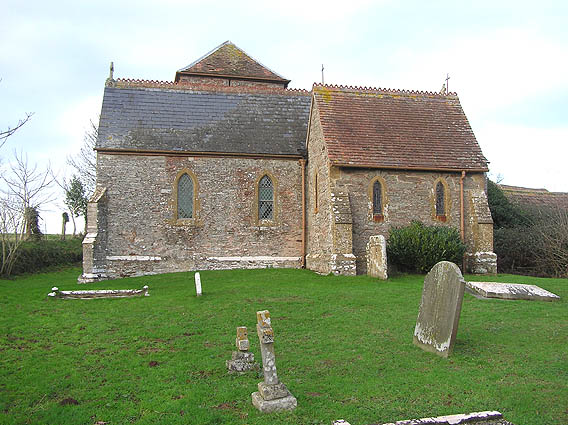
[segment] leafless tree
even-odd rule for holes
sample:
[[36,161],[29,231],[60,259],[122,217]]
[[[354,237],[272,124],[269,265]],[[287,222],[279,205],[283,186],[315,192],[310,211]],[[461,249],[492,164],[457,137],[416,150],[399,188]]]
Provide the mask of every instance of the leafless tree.
[[96,123],[92,120],[90,120],[90,126],[85,132],[80,151],[76,156],[68,157],[67,162],[70,165],[75,169],[79,179],[84,187],[87,198],[89,198],[94,192],[96,185],[96,153],[94,149],[98,135],[98,128]]
[[540,219],[538,223],[535,227],[539,241],[539,246],[536,257],[538,266],[546,273],[559,277],[568,277],[568,209],[560,207],[557,207],[540,212]]

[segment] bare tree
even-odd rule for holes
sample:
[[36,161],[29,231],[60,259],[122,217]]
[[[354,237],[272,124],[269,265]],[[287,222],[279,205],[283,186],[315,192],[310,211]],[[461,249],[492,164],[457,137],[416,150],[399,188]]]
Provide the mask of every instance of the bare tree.
[[6,140],[25,124],[27,123],[33,114],[31,113],[27,113],[25,118],[18,121],[18,123],[13,127],[8,127],[6,130],[0,131],[0,148],[5,144]]
[[31,207],[40,210],[42,205],[54,200],[54,194],[51,189],[54,182],[54,178],[49,165],[43,170],[39,170],[37,165],[30,166],[28,163],[27,155],[14,152],[14,160],[9,167],[9,173],[1,177],[5,187],[1,191],[10,198],[16,198],[23,212],[25,208]]
[[561,207],[556,207],[544,211],[540,211],[540,221],[535,225],[536,232],[539,237],[539,249],[536,250],[536,258],[537,264],[545,273],[558,277],[568,277],[568,210]]
[[96,153],[94,149],[98,135],[98,127],[93,120],[90,120],[90,126],[85,132],[81,148],[78,154],[72,157],[68,157],[67,163],[73,167],[76,171],[79,179],[85,189],[85,193],[88,199],[93,194],[96,186]]
[[25,220],[17,201],[14,197],[5,196],[0,199],[0,235],[1,253],[0,276],[9,276],[17,258],[18,251],[24,239],[25,225]]

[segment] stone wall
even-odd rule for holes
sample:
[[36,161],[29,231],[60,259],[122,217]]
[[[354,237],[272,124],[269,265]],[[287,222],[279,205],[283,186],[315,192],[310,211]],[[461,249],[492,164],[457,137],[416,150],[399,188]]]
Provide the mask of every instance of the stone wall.
[[352,219],[348,193],[331,186],[330,166],[321,128],[318,108],[314,102],[310,124],[308,147],[308,157],[306,185],[307,203],[306,211],[307,221],[307,244],[306,267],[317,272],[325,274],[331,273],[345,275],[355,275],[355,260],[352,249]]
[[[366,247],[370,237],[374,235],[383,235],[388,238],[390,228],[408,225],[413,220],[418,220],[428,225],[445,225],[460,229],[460,173],[449,173],[395,170],[381,170],[354,168],[333,168],[331,186],[341,188],[349,193],[353,224],[353,253],[357,260],[357,273],[362,274],[366,273]],[[471,216],[473,212],[468,200],[472,191],[484,191],[485,176],[481,173],[476,174],[468,174],[464,180],[465,215],[466,233],[468,252],[475,252]],[[379,221],[373,220],[371,183],[379,176],[384,192],[384,217]],[[446,216],[444,220],[436,216],[435,205],[435,185],[442,178],[446,191]],[[487,203],[479,202],[479,211],[489,212]],[[492,241],[484,237],[485,244],[488,251],[492,251]]]
[[269,87],[284,88],[286,84],[285,83],[281,83],[266,81],[243,80],[235,79],[210,77],[206,76],[192,76],[180,74],[179,80],[179,84],[190,84],[224,86],[233,86],[256,87]]
[[[104,272],[108,278],[125,276],[205,269],[276,267],[299,267],[301,263],[301,231],[302,219],[301,196],[301,168],[298,160],[148,155],[120,155],[98,152],[97,187],[105,189],[105,208],[98,208],[99,219],[98,234],[105,234],[106,238],[94,243],[94,250],[102,250],[105,263]],[[175,212],[176,198],[175,180],[184,169],[195,179],[194,218],[177,221]],[[266,172],[273,178],[275,198],[275,213],[273,222],[258,222],[256,184]],[[83,274],[93,272],[86,263]]]
[[306,248],[306,268],[322,273],[327,274],[331,272],[330,262],[333,249],[331,215],[331,194],[329,182],[329,167],[325,145],[323,141],[323,135],[319,121],[319,112],[315,103],[313,106],[309,132],[308,153],[309,159],[306,172],[306,218],[307,226],[306,237],[307,241]]

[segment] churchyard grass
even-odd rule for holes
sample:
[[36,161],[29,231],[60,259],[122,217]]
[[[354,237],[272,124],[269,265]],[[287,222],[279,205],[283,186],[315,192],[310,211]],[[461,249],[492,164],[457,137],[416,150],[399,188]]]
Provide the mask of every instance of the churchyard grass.
[[[536,284],[563,297],[559,302],[480,300],[465,294],[454,352],[448,360],[420,350],[411,343],[425,276],[405,275],[382,282],[365,276],[349,277],[320,276],[306,270],[201,271],[203,297],[196,297],[192,272],[109,281],[85,286],[77,285],[78,267],[58,272],[24,276],[0,282],[0,424],[328,424],[341,417],[356,425],[485,410],[499,410],[515,425],[568,424],[568,280],[503,275],[474,279]],[[297,410],[265,416],[252,407],[251,394],[262,379],[258,374],[228,375],[224,364],[234,349],[236,326],[248,326],[252,352],[260,362],[259,344],[255,328],[257,310],[270,309],[275,337],[274,345],[279,376],[299,402]],[[150,285],[150,297],[122,299],[72,300],[46,299],[52,285],[64,290],[140,288],[144,285]]]

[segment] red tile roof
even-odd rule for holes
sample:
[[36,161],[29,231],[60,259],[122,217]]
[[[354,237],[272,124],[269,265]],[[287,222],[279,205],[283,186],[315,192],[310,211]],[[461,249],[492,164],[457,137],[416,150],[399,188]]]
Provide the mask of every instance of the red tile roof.
[[330,159],[334,165],[376,168],[396,168],[457,171],[466,170],[487,171],[487,161],[482,153],[456,94],[445,95],[436,93],[319,85],[313,86],[313,96],[320,113],[320,119]]
[[521,206],[544,207],[557,207],[565,209],[568,209],[568,193],[564,192],[550,192],[545,189],[537,189],[504,185],[499,185],[506,197],[511,201]]
[[289,83],[290,81],[277,74],[255,60],[242,50],[229,41],[226,41],[215,49],[191,64],[179,70],[176,74],[175,80],[178,81],[180,74],[190,75],[226,77],[235,77],[252,80],[263,80],[285,84]]

